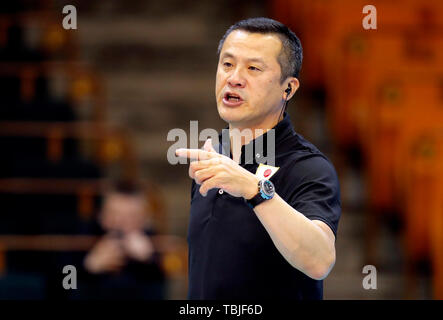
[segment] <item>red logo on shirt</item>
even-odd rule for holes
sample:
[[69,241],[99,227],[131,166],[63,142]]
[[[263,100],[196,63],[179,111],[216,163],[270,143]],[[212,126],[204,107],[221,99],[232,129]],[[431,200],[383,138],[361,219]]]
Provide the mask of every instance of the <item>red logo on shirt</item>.
[[264,176],[264,177],[268,177],[272,172],[272,170],[271,169],[267,169],[266,171],[265,169]]

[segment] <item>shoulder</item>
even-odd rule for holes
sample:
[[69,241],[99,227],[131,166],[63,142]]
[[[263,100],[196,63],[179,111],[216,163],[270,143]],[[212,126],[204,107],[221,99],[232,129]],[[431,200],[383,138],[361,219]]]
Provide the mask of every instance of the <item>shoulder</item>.
[[322,154],[315,154],[301,158],[296,157],[288,163],[288,170],[291,172],[297,172],[301,178],[305,179],[320,178],[328,178],[338,180],[337,174],[335,168],[331,162],[327,157]]
[[295,133],[291,138],[288,147],[285,151],[286,154],[283,158],[282,164],[283,173],[292,177],[296,177],[301,180],[311,180],[314,178],[327,178],[338,181],[337,173],[334,166],[328,157],[323,154],[318,148],[299,134]]

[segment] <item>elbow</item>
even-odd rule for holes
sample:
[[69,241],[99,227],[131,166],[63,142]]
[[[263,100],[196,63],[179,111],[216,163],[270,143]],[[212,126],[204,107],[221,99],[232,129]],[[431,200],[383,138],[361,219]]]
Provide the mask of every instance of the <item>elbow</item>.
[[335,252],[333,252],[326,257],[321,261],[312,264],[312,266],[307,270],[306,275],[315,280],[322,280],[326,278],[329,274],[333,267],[335,263]]
[[311,278],[315,280],[322,280],[326,278],[332,268],[331,267],[327,267],[321,266],[316,269],[306,274]]

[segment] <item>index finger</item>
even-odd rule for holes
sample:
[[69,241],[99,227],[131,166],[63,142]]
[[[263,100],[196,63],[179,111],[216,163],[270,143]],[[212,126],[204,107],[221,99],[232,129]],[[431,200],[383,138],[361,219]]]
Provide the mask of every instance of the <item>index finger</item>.
[[180,157],[183,157],[196,160],[205,160],[212,159],[220,156],[218,155],[220,154],[199,149],[183,149],[181,148],[176,150],[176,155]]

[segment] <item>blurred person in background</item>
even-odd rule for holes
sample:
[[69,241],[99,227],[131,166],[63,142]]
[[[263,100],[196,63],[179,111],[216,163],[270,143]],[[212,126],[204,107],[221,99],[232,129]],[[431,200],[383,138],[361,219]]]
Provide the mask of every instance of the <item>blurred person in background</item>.
[[104,233],[84,259],[84,267],[91,276],[94,294],[87,298],[136,299],[164,299],[163,289],[164,275],[160,265],[160,257],[156,250],[151,238],[154,233],[148,212],[148,204],[143,190],[134,184],[127,182],[119,182],[105,197],[99,219],[99,223]]

